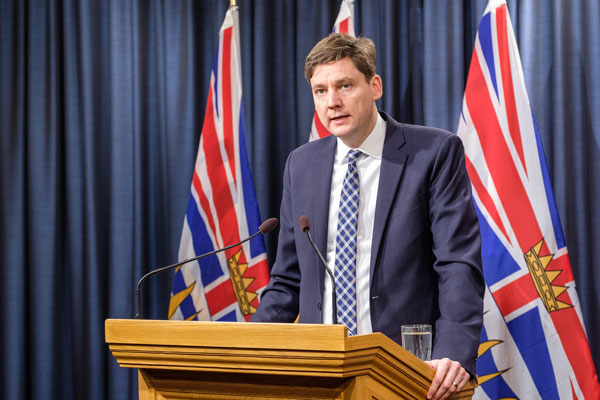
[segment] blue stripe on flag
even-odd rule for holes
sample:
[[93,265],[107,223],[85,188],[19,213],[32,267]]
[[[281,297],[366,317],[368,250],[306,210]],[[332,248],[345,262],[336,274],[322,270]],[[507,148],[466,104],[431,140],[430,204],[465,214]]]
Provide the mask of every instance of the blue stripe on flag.
[[225,315],[218,319],[218,321],[231,322],[237,322],[237,314],[235,310],[234,310],[229,313]]
[[474,201],[480,225],[480,230],[482,241],[481,248],[482,246],[481,255],[482,253],[484,275],[487,285],[490,286],[519,270],[519,266],[500,241],[479,209]]
[[[496,399],[501,398],[517,398],[516,394],[511,389],[502,376],[501,375],[482,384],[481,386],[488,396],[488,397]],[[498,370],[490,350],[482,355],[477,360],[476,367],[477,375],[480,376],[497,372]],[[481,333],[481,343],[485,342],[489,340],[485,326],[483,326]],[[497,345],[502,347],[502,344]]]
[[531,114],[535,133],[536,141],[544,185],[546,193],[546,197],[553,227],[558,250],[566,246],[566,242],[562,228],[553,191],[545,155],[536,122],[532,112]]
[[557,391],[555,376],[546,340],[545,334],[543,330],[538,308],[536,307],[529,311],[507,323],[507,326],[525,362],[537,389],[542,399],[559,399],[558,389]]
[[[197,256],[214,250],[212,243],[200,214],[198,211],[194,197],[190,195],[190,200],[188,204],[187,214],[186,215],[193,242],[194,250]],[[217,256],[213,255],[199,261],[201,272],[202,285],[206,286],[218,278],[223,275]]]
[[173,280],[173,284],[172,293],[178,293],[185,289],[187,287],[186,286],[181,270],[178,270],[174,275]]
[[495,72],[495,67],[493,47],[491,27],[491,13],[487,13],[482,17],[481,22],[478,29],[478,34],[479,40],[484,57],[487,64],[492,83],[494,87],[497,97],[498,95],[498,91]]
[[[251,234],[257,231],[261,222],[260,218],[258,205],[253,183],[250,165],[248,159],[248,153],[246,148],[244,126],[244,120],[243,103],[240,103],[239,141],[240,164],[242,179],[244,205],[246,213],[246,220],[248,228],[248,232]],[[250,240],[250,249],[251,257],[253,258],[265,252],[264,239],[261,237]]]

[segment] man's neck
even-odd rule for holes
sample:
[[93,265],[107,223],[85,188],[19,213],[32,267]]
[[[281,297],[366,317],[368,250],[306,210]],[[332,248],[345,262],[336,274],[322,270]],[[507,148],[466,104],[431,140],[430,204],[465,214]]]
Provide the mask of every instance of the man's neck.
[[358,140],[352,141],[347,142],[344,138],[340,138],[344,144],[350,148],[358,148],[367,138],[371,133],[375,127],[379,115],[376,107],[374,103],[373,107],[374,111],[372,115],[371,120],[367,128],[364,133]]

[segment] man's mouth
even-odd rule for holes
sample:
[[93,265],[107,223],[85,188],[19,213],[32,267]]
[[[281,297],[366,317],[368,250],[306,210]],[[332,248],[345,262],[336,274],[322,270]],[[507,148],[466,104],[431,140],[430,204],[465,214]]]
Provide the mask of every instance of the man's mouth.
[[330,117],[330,121],[335,123],[336,122],[340,122],[344,120],[344,119],[348,117],[348,115],[336,115],[338,116]]

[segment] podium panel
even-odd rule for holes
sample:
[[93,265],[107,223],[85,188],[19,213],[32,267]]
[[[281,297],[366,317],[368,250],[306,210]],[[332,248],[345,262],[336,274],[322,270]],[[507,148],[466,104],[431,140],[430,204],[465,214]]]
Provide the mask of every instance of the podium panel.
[[[138,368],[140,399],[324,399],[424,399],[434,374],[431,368],[381,333],[348,337],[346,328],[339,325],[297,324],[233,323],[186,321],[130,320],[107,319],[105,323],[105,340],[121,367]],[[462,391],[455,394],[451,399],[467,399],[472,397],[475,385],[468,383]]]

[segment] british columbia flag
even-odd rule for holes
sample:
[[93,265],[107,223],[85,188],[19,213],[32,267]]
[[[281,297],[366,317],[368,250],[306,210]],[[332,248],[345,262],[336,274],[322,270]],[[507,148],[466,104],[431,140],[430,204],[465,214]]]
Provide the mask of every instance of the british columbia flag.
[[[220,30],[217,54],[211,74],[206,110],[191,187],[191,192],[184,223],[179,252],[179,260],[187,259],[237,242],[258,230],[260,219],[245,145],[242,100],[241,63],[237,7],[230,7]],[[175,273],[169,311],[169,319],[195,320],[247,321],[256,309],[259,301],[257,295],[267,284],[269,277],[268,267],[263,238],[259,236],[240,246],[180,267]]]
[[487,288],[484,301],[484,326],[482,330],[477,369],[479,385],[474,398],[483,399],[515,398],[524,399],[600,399],[600,386],[591,356],[565,241],[556,207],[542,145],[527,95],[519,52],[505,0],[490,0],[479,25],[466,86],[458,132],[465,146],[467,169],[472,183],[474,199],[481,227],[483,267]]
[[[354,37],[355,36],[354,23],[354,0],[342,0],[339,12],[333,27],[333,32],[340,33],[345,33]],[[309,142],[330,135],[330,132],[324,127],[315,110],[311,127],[311,132],[309,138]]]

